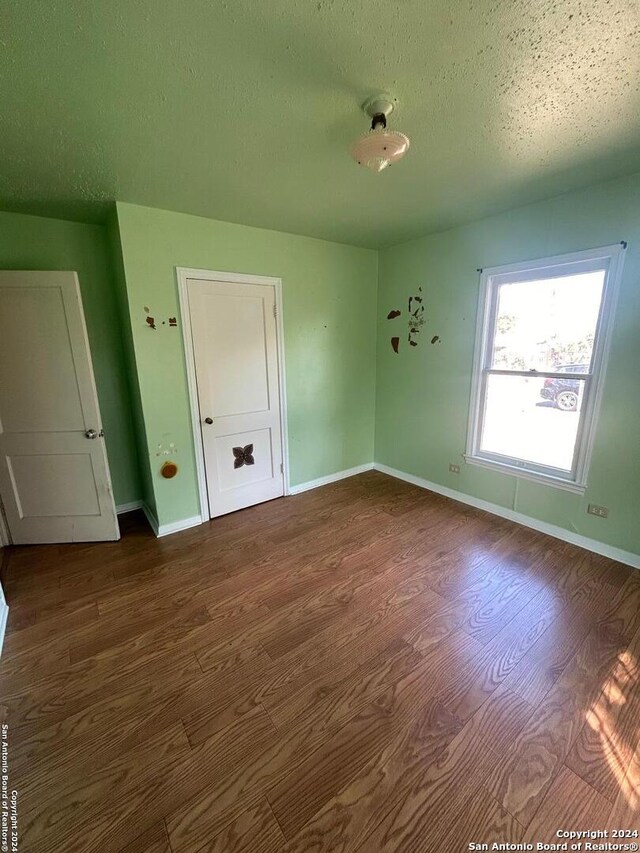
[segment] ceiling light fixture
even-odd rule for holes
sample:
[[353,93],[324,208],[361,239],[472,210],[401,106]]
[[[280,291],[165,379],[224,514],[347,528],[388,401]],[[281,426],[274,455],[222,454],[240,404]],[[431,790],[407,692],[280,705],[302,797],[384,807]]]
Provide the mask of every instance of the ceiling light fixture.
[[402,132],[387,130],[387,119],[394,109],[394,103],[388,96],[380,95],[368,100],[363,106],[363,110],[372,119],[370,131],[357,139],[350,148],[350,153],[356,162],[378,173],[402,158],[410,146],[410,139]]

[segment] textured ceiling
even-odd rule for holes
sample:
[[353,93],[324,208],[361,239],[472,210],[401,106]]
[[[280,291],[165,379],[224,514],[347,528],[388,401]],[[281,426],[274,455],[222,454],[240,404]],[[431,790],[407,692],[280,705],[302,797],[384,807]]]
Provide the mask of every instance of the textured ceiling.
[[[0,175],[0,207],[68,218],[98,220],[114,199],[370,246],[384,245],[640,168],[640,4],[632,0],[259,0],[5,0],[2,12]],[[368,127],[359,105],[376,90],[391,92],[401,103],[390,124],[411,136],[412,148],[403,161],[377,176],[354,164],[346,153],[349,142]]]

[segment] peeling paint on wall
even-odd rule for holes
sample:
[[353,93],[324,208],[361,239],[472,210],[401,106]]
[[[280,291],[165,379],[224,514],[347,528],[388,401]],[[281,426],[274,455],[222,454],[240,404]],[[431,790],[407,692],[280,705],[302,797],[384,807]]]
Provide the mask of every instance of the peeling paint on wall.
[[[411,347],[415,347],[419,344],[416,338],[426,321],[425,316],[425,307],[423,303],[422,291],[422,287],[418,287],[418,292],[408,297],[408,342]],[[389,311],[387,315],[387,320],[394,320],[402,316],[402,311],[396,308]],[[399,336],[395,336],[391,338],[391,344],[395,353],[399,353]],[[436,335],[431,341],[432,344],[441,339]]]
[[176,444],[172,441],[165,441],[163,442],[159,442],[156,447],[156,451],[155,455],[159,456],[166,455],[164,456],[172,455],[176,454],[178,450]]
[[[157,328],[155,317],[150,315],[150,311],[149,307],[145,305],[144,307],[144,311],[147,315],[145,322],[151,329],[156,330]],[[174,315],[166,320],[160,321],[162,326],[168,325],[170,327],[177,327],[177,319]]]
[[423,300],[421,295],[419,295],[422,291],[422,287],[418,287],[419,294],[409,297],[408,307],[409,315],[409,329],[408,340],[410,345],[415,347],[417,344],[415,337],[420,331],[425,322]]

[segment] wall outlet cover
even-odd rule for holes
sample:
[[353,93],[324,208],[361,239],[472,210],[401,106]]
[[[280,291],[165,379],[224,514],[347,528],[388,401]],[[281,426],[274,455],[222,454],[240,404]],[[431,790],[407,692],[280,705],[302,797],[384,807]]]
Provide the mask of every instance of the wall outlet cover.
[[603,506],[594,504],[589,504],[587,509],[587,513],[601,518],[607,518],[609,514],[609,509]]

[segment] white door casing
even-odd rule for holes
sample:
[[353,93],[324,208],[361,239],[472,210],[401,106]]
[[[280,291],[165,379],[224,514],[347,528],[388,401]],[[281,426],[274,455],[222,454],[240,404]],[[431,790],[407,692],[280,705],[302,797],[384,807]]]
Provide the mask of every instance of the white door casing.
[[284,486],[278,340],[275,311],[276,294],[274,285],[187,278],[186,285],[199,411],[200,430],[205,466],[209,516],[214,517],[284,495]]
[[74,272],[0,271],[0,490],[12,543],[19,544],[111,540],[119,539],[119,535],[93,372],[77,276]]

